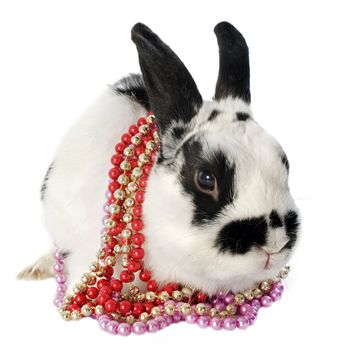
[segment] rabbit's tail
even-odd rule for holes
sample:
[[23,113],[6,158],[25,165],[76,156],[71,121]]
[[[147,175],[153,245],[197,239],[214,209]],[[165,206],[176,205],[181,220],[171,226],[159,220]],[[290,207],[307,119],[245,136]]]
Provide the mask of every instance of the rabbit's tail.
[[54,277],[54,261],[53,252],[51,249],[49,252],[41,257],[33,264],[27,267],[23,270],[17,275],[17,279],[22,280],[41,280],[49,278]]

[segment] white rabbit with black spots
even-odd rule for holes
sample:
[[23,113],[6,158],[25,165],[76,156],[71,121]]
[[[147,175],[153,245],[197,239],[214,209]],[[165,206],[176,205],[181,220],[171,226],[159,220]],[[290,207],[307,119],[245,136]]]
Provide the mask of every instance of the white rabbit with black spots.
[[[65,253],[64,261],[70,289],[95,259],[100,243],[101,220],[111,156],[116,142],[138,118],[151,110],[155,115],[160,137],[160,149],[156,163],[149,177],[143,205],[145,265],[152,273],[152,277],[160,283],[174,281],[213,294],[221,290],[236,291],[251,287],[263,279],[275,277],[280,269],[290,260],[299,236],[299,213],[288,187],[288,160],[279,143],[254,120],[250,107],[250,77],[248,48],[242,35],[230,23],[222,22],[215,27],[219,48],[220,68],[213,101],[203,100],[191,75],[175,53],[166,45],[145,25],[138,23],[132,28],[132,39],[137,48],[142,75],[131,75],[110,86],[106,90],[68,132],[59,146],[44,182],[42,195],[45,223],[54,244]],[[51,251],[35,264],[22,272],[19,278],[45,278],[53,275]]]

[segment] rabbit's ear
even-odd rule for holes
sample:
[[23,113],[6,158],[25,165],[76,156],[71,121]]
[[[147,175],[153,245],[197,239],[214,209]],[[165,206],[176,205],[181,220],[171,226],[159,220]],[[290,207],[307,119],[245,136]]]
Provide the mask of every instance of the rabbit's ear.
[[249,56],[248,47],[244,38],[240,32],[228,22],[221,22],[216,25],[214,29],[218,41],[220,61],[219,70],[219,74],[216,86],[215,99],[218,100],[231,96],[232,97],[238,97],[249,103],[251,99],[250,90],[250,79]]
[[141,23],[137,23],[132,29],[132,40],[136,45],[139,57],[140,66],[148,95],[149,95],[151,109],[156,116],[156,120],[162,134],[172,121],[181,121],[187,124],[197,112],[202,103],[202,98],[192,77],[185,66],[173,51],[154,33],[146,26]]

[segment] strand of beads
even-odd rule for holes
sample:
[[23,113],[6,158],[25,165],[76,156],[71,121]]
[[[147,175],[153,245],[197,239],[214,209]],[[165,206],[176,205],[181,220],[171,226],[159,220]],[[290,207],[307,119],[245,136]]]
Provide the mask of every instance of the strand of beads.
[[[192,304],[184,302],[176,302],[173,300],[166,300],[163,305],[158,305],[158,309],[152,308],[150,314],[143,312],[139,320],[132,322],[126,322],[122,318],[118,322],[113,316],[105,314],[98,316],[98,323],[101,329],[111,334],[118,334],[124,336],[128,335],[132,333],[139,335],[147,332],[154,333],[174,323],[184,321],[190,324],[196,324],[201,328],[211,328],[215,330],[226,329],[224,330],[245,329],[253,324],[258,316],[258,312],[261,307],[267,307],[281,298],[284,288],[281,280],[277,279],[274,281],[262,281],[259,286],[261,289],[248,290],[243,293],[234,294],[230,292],[226,293],[220,292],[209,299],[204,293],[199,292],[195,295],[194,300],[208,300],[204,303],[196,303]],[[56,249],[55,256],[55,264],[56,280],[58,284],[56,295],[53,303],[60,308],[64,301],[64,294],[66,289],[64,271],[64,266],[62,254]],[[70,319],[79,319],[79,313],[76,306],[70,313]],[[290,268],[284,268],[280,273],[280,278],[286,278]],[[190,288],[182,288],[183,294],[189,294]],[[169,284],[163,288],[169,290],[173,284]],[[163,290],[162,298],[169,293]],[[63,319],[69,319],[64,313]],[[149,318],[153,314],[155,318]],[[176,289],[175,292],[181,292]]]
[[[129,128],[129,132],[122,135],[115,147],[116,152],[111,159],[112,167],[109,172],[110,181],[108,185],[107,202],[104,206],[103,229],[101,237],[101,248],[97,254],[97,261],[93,261],[88,272],[83,274],[80,282],[75,285],[72,295],[65,295],[67,287],[65,281],[63,258],[59,251],[55,252],[55,269],[58,285],[55,302],[64,320],[77,320],[83,317],[96,317],[101,328],[113,334],[127,335],[131,333],[140,334],[147,332],[155,332],[173,323],[184,321],[198,324],[201,328],[225,329],[246,328],[255,321],[259,308],[269,306],[281,296],[283,289],[280,279],[286,277],[289,268],[284,268],[275,280],[263,281],[252,290],[247,290],[242,293],[219,293],[210,299],[206,294],[172,282],[160,287],[152,277],[151,272],[143,266],[144,251],[142,245],[145,239],[143,234],[142,207],[144,192],[149,174],[156,159],[159,146],[159,140],[153,114],[148,114],[145,118],[141,118]],[[137,278],[145,284],[145,293],[132,283]],[[121,271],[115,269],[119,257],[121,262]]]

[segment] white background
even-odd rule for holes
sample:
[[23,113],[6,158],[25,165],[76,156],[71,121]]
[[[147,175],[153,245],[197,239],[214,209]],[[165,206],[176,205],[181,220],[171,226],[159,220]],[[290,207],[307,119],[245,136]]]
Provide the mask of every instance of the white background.
[[[117,348],[177,349],[181,347],[251,349],[291,349],[310,347],[331,346],[336,349],[349,349],[348,325],[349,319],[349,169],[349,46],[350,24],[346,1],[194,1],[19,1],[1,1],[0,10],[0,158],[1,232],[0,236],[1,258],[1,347],[10,349],[28,347],[36,349],[94,348],[98,346]],[[262,310],[255,325],[247,331],[218,332],[183,323],[172,326],[156,334],[123,338],[106,334],[98,329],[94,321],[63,322],[52,304],[55,287],[53,280],[41,282],[19,282],[15,280],[16,273],[44,253],[49,245],[48,237],[42,225],[39,192],[41,182],[57,144],[68,127],[105,85],[130,72],[138,72],[136,49],[130,39],[130,29],[138,20],[146,23],[177,52],[192,73],[203,96],[208,99],[213,95],[218,67],[216,39],[213,33],[214,24],[222,20],[229,20],[244,34],[250,48],[252,105],[256,120],[282,143],[291,163],[290,182],[291,189],[303,216],[303,238],[291,264],[292,268],[283,299],[268,310]]]

